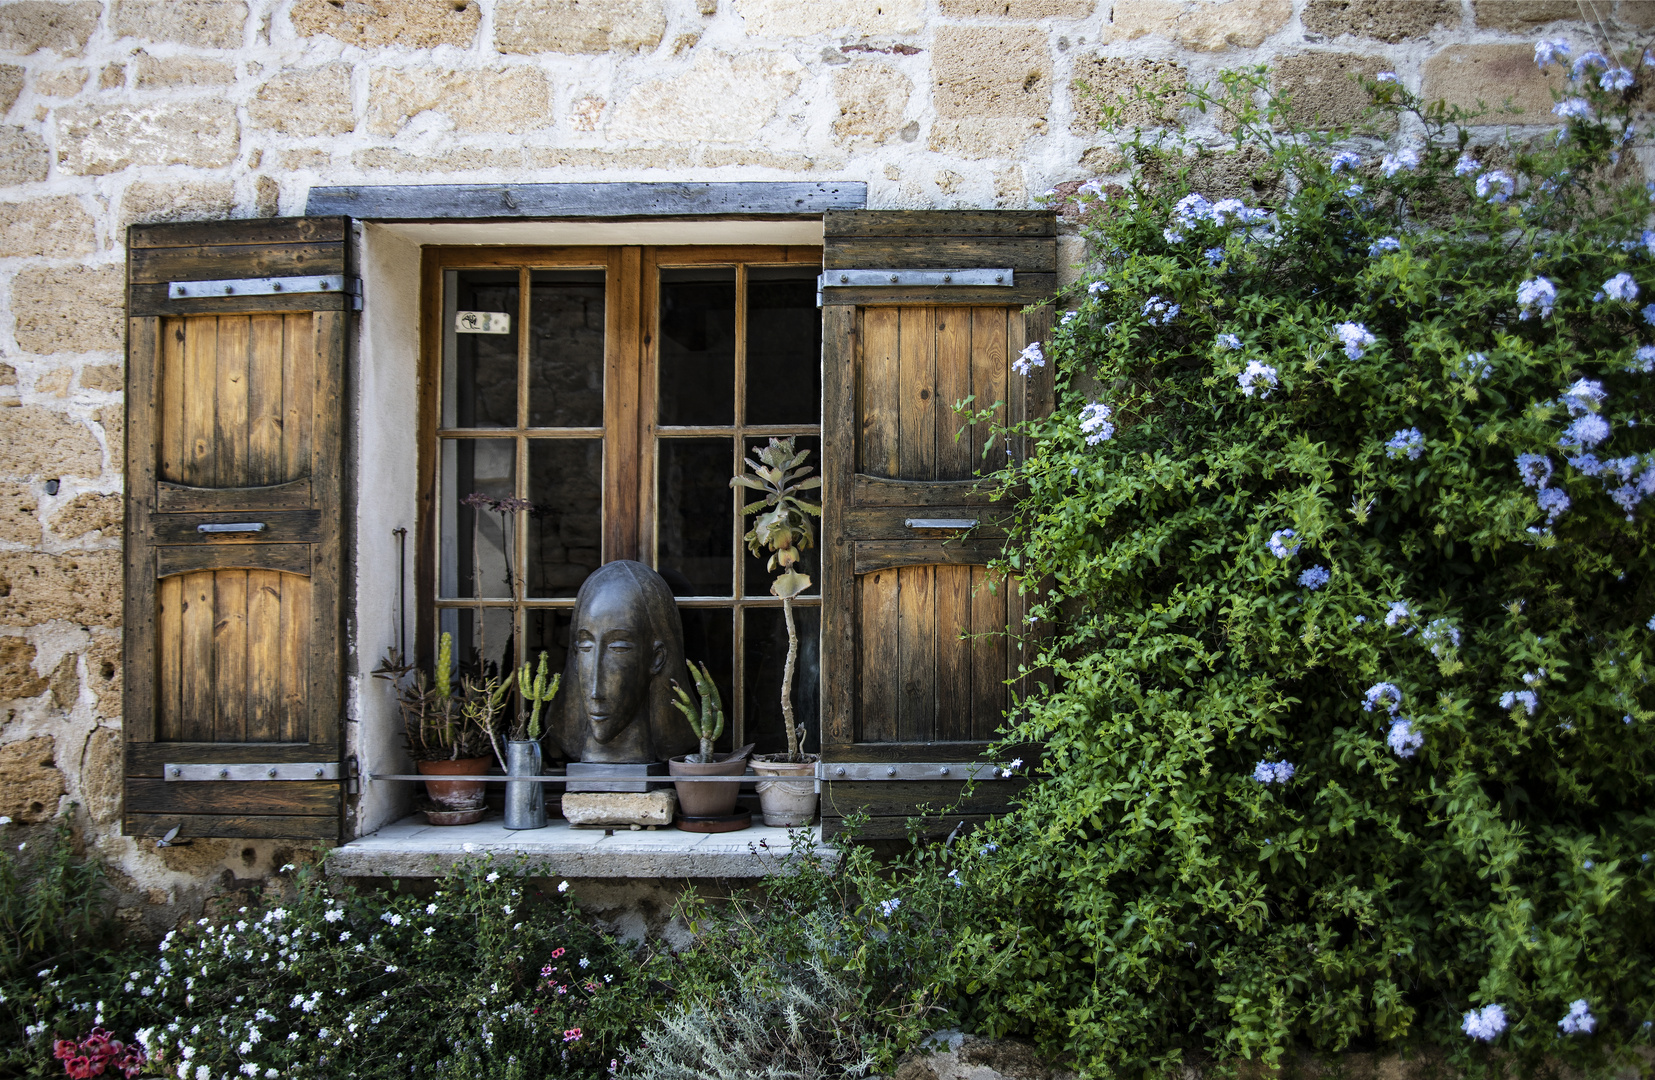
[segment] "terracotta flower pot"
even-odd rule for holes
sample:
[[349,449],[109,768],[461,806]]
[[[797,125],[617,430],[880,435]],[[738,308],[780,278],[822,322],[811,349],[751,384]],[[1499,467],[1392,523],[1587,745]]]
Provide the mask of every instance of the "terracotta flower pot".
[[[484,804],[486,787],[483,781],[448,781],[426,780],[427,794],[433,803],[446,810],[460,811],[479,808]],[[493,760],[490,756],[452,760],[418,761],[417,766],[419,774],[431,776],[452,775],[480,775],[486,773]]]
[[[783,754],[755,757],[752,763],[755,774],[762,778],[756,784],[765,825],[776,827],[796,827],[809,825],[815,816],[818,800],[814,777],[817,755],[805,755],[806,761],[799,763],[789,763],[784,760],[768,760],[772,758],[786,758]],[[766,779],[771,777],[799,777],[803,779]]]
[[[675,785],[681,814],[688,817],[713,817],[733,814],[741,783],[737,781],[726,784],[716,783],[687,783]],[[725,755],[718,755],[719,760],[709,763],[688,763],[682,756],[669,759],[669,771],[672,776],[730,776],[739,777],[745,774],[748,762],[745,755],[732,761]]]

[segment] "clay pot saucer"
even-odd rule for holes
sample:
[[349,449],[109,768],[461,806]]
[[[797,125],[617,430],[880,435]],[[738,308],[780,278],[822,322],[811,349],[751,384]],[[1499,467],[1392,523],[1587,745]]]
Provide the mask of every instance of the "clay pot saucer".
[[680,815],[675,822],[676,828],[683,831],[705,833],[719,833],[743,830],[751,826],[751,810],[740,809],[733,813],[709,816],[688,816]]

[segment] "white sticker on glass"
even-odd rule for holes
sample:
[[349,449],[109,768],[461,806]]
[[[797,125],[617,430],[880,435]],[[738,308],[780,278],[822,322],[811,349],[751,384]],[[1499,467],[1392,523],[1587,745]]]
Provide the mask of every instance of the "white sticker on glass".
[[510,315],[496,312],[460,311],[456,314],[456,333],[505,334],[510,333]]

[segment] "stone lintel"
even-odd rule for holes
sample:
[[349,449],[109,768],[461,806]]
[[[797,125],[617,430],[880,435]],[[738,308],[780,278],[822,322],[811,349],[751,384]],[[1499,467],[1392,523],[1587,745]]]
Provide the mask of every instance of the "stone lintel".
[[814,216],[831,209],[861,209],[866,205],[867,183],[860,181],[824,182],[633,183],[619,182],[531,184],[361,185],[312,188],[305,212],[311,216],[342,215],[372,221],[426,221],[456,219],[569,218],[584,219],[723,215],[732,216]]
[[[567,821],[555,820],[542,830],[507,831],[498,816],[476,825],[441,827],[427,825],[421,815],[413,815],[330,851],[324,867],[331,877],[435,877],[465,858],[492,854],[501,865],[524,857],[529,873],[538,876],[577,878],[757,878],[778,872],[793,842],[788,829],[757,825],[742,831],[718,834],[689,833],[672,828],[634,831],[619,826],[611,836],[598,829],[573,829]],[[819,825],[809,829],[809,842],[823,862],[837,861],[838,853],[822,841]]]

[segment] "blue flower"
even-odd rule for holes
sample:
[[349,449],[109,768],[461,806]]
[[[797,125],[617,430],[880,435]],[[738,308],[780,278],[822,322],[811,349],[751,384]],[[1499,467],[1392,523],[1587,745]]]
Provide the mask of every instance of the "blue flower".
[[1553,524],[1561,514],[1569,509],[1571,501],[1566,492],[1558,488],[1544,488],[1537,494],[1537,503],[1540,509],[1547,513],[1547,525]]
[[1288,762],[1272,762],[1262,759],[1255,767],[1251,776],[1259,783],[1267,785],[1271,783],[1284,784],[1292,778],[1296,771],[1295,766]]
[[1079,419],[1079,429],[1086,437],[1086,445],[1096,445],[1111,438],[1115,431],[1114,424],[1108,423],[1113,411],[1104,403],[1093,402],[1083,407]]
[[1453,650],[1458,648],[1462,639],[1461,631],[1447,618],[1441,618],[1430,621],[1421,633],[1421,640],[1426,643],[1431,653],[1440,660],[1446,658]]
[[1579,78],[1587,72],[1593,66],[1604,68],[1609,68],[1609,60],[1602,53],[1592,50],[1582,55],[1574,61],[1572,68],[1572,78]]
[[1507,1019],[1502,1006],[1498,1004],[1488,1004],[1480,1010],[1469,1010],[1464,1014],[1462,1022],[1462,1031],[1473,1039],[1490,1043],[1507,1028]]
[[1394,237],[1382,237],[1371,244],[1368,250],[1369,257],[1376,257],[1386,252],[1396,251],[1400,249],[1400,241]]
[[1524,280],[1518,287],[1517,300],[1521,310],[1520,319],[1527,319],[1537,311],[1542,319],[1551,316],[1557,297],[1556,286],[1543,276]]
[[888,919],[900,908],[902,901],[897,897],[893,897],[879,903],[878,908],[881,916]]
[[1386,444],[1388,455],[1393,458],[1399,459],[1405,456],[1409,460],[1417,460],[1423,453],[1425,446],[1424,436],[1416,427],[1398,431]]
[[1396,73],[1392,71],[1385,71],[1378,73],[1375,77],[1375,81],[1379,83],[1396,83],[1398,78]]
[[1456,365],[1451,374],[1465,381],[1485,381],[1492,375],[1492,365],[1485,353],[1473,352],[1465,355]]
[[1605,298],[1631,302],[1638,296],[1639,288],[1629,273],[1620,272],[1604,283],[1598,294],[1594,298],[1595,303]]
[[1355,153],[1348,151],[1342,151],[1335,154],[1330,161],[1330,171],[1336,174],[1342,171],[1352,171],[1361,166],[1361,158]]
[[1388,712],[1393,716],[1399,711],[1404,695],[1397,686],[1388,682],[1379,682],[1370,687],[1364,694],[1364,711],[1372,711],[1377,706],[1385,706]]
[[1267,543],[1267,547],[1276,558],[1283,560],[1297,553],[1300,547],[1300,542],[1296,538],[1295,530],[1289,529],[1274,531]]
[[[1242,346],[1241,340],[1235,333],[1224,333],[1217,336],[1215,344],[1220,348],[1231,350],[1239,350]],[[1655,351],[1655,347],[1651,347],[1652,351]]]
[[1635,352],[1632,361],[1627,364],[1624,370],[1629,373],[1648,374],[1655,371],[1655,345],[1646,345],[1638,348]]
[[1406,601],[1397,601],[1389,605],[1384,621],[1386,626],[1393,627],[1409,621],[1413,617]]
[[1353,322],[1346,322],[1335,325],[1334,331],[1342,343],[1348,359],[1353,360],[1360,359],[1366,348],[1375,344],[1377,339],[1361,324]]
[[1412,170],[1420,164],[1420,156],[1416,150],[1409,148],[1399,151],[1394,155],[1386,155],[1382,158],[1381,171],[1386,178],[1392,178],[1397,172]]
[[1513,710],[1520,705],[1525,709],[1527,715],[1532,716],[1536,712],[1538,704],[1537,694],[1533,690],[1505,691],[1498,700],[1502,709]]
[[1478,177],[1475,186],[1477,197],[1491,200],[1497,203],[1504,203],[1515,192],[1515,180],[1502,170],[1494,170]]
[[1046,360],[1039,342],[1032,342],[1024,348],[1017,359],[1012,362],[1012,367],[1014,371],[1025,376],[1031,375],[1034,368],[1045,366]]
[[1345,189],[1344,194],[1350,198],[1356,198],[1360,196],[1364,193],[1364,188],[1359,184],[1352,184]]
[[1535,62],[1543,71],[1550,63],[1559,62],[1570,52],[1570,46],[1568,42],[1562,39],[1544,40],[1537,43],[1535,50]]
[[1317,565],[1309,568],[1302,572],[1297,583],[1315,592],[1330,579],[1330,572],[1324,567]]
[[1112,286],[1102,281],[1095,281],[1088,284],[1087,289],[1089,295],[1097,296],[1110,291]]
[[1600,404],[1606,399],[1607,395],[1600,381],[1581,378],[1562,393],[1561,400],[1570,416],[1577,417],[1590,412],[1597,412]]
[[[1277,370],[1257,360],[1249,362],[1244,370],[1238,376],[1238,382],[1245,396],[1251,397],[1256,389],[1260,390],[1260,397],[1268,397],[1269,390],[1277,386]],[[1261,385],[1255,388],[1255,383]]]
[[1568,98],[1554,105],[1553,114],[1567,119],[1590,119],[1593,115],[1590,103],[1582,98]]
[[1468,154],[1462,154],[1456,163],[1454,170],[1454,176],[1461,177],[1478,172],[1481,168],[1480,163]]
[[1226,250],[1222,247],[1213,247],[1207,249],[1202,253],[1210,264],[1216,266],[1222,264],[1226,256]]
[[1516,463],[1525,486],[1545,488],[1553,472],[1553,467],[1548,455],[1526,453],[1517,456]]
[[1570,1004],[1568,1013],[1557,1024],[1564,1034],[1590,1034],[1595,1028],[1596,1020],[1589,1010],[1588,1002],[1585,998],[1576,1000]]
[[1640,313],[1646,322],[1655,326],[1655,302],[1644,307]]
[[1397,719],[1392,722],[1386,741],[1395,754],[1403,758],[1411,758],[1423,744],[1423,734],[1413,729],[1411,721],[1404,719]]
[[1620,91],[1630,88],[1634,82],[1634,77],[1632,72],[1624,68],[1614,68],[1605,72],[1599,79],[1599,86],[1606,91]]
[[1559,446],[1570,447],[1582,446],[1594,447],[1606,440],[1611,434],[1610,425],[1603,417],[1594,413],[1589,413],[1577,418],[1563,433],[1559,441]]
[[1142,314],[1151,325],[1165,325],[1171,322],[1181,311],[1181,305],[1158,295],[1153,295],[1145,303],[1142,310]]

